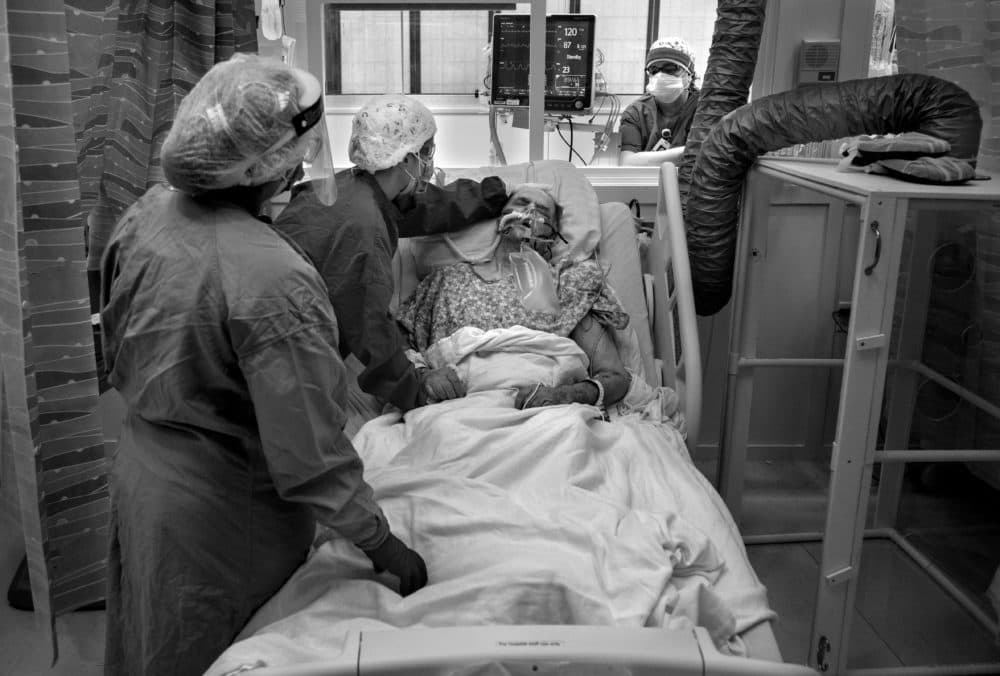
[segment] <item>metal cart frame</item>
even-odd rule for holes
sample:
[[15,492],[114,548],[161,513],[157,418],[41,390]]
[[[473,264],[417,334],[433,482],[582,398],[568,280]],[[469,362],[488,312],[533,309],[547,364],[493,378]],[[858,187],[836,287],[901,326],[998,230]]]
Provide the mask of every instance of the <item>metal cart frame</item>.
[[[905,450],[910,428],[918,375],[929,378],[984,411],[1000,419],[999,407],[920,363],[931,281],[914,274],[905,291],[897,359],[890,362],[889,351],[906,220],[911,201],[935,200],[935,210],[968,207],[968,202],[981,202],[984,208],[1000,209],[1000,179],[957,186],[918,185],[871,174],[837,171],[835,162],[811,160],[763,159],[747,175],[738,247],[723,449],[720,461],[720,492],[739,523],[755,369],[771,367],[826,367],[843,369],[837,422],[831,457],[831,479],[825,527],[823,533],[791,533],[746,538],[747,543],[823,541],[823,548],[810,650],[810,664],[824,672],[862,674],[914,673],[914,667],[847,670],[847,653],[863,540],[866,536],[888,538],[905,552],[991,632],[998,632],[998,625],[895,529],[904,463],[915,460],[939,462],[1000,461],[1000,450]],[[785,182],[861,208],[861,216],[844,359],[804,358],[757,358],[757,318],[763,303],[760,263],[765,256],[769,189]],[[918,667],[920,674],[958,674],[997,673],[1000,663]],[[929,238],[917,236],[909,255],[910,270],[928,269],[933,251]],[[884,450],[875,450],[887,371],[893,380],[888,410]],[[883,463],[875,508],[875,528],[866,530],[873,464]]]

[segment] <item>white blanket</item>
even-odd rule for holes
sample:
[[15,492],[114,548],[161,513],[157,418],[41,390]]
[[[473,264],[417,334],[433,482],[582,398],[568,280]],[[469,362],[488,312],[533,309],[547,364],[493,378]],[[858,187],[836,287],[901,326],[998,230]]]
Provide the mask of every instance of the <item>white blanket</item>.
[[[513,408],[514,390],[492,389],[411,411],[401,420],[398,414],[386,414],[366,424],[354,439],[370,482],[394,532],[426,558],[430,585],[406,598],[398,597],[391,574],[376,576],[363,553],[331,536],[253,620],[208,673],[218,675],[244,664],[279,665],[338,657],[348,631],[395,627],[500,624],[580,624],[683,627],[705,626],[721,650],[738,653],[743,648],[736,634],[771,616],[762,587],[747,562],[738,533],[716,493],[691,463],[679,432],[669,426],[628,417],[605,423],[594,406],[571,405],[522,410]],[[505,368],[517,368],[505,358]]]
[[[473,327],[465,327],[438,341],[427,350],[425,356],[427,365],[433,368],[449,366],[455,369],[470,393],[540,383],[547,386],[576,382],[588,376],[589,358],[572,339],[519,326],[504,329],[483,330]],[[666,387],[655,388],[648,385],[643,374],[629,368],[632,377],[627,393],[621,400],[608,408],[608,413],[612,418],[633,417],[655,422],[668,422],[685,434],[686,425],[676,392]],[[634,359],[622,359],[641,369],[641,360],[636,350]]]

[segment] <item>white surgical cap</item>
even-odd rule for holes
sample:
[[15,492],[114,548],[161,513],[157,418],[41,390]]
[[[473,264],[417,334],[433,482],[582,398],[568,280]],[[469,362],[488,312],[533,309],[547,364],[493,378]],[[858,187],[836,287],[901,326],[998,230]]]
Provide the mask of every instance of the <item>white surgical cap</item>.
[[409,153],[417,153],[428,140],[433,137],[437,130],[433,115],[421,102],[403,95],[381,95],[367,101],[353,118],[349,150],[350,160],[358,167],[369,172],[373,172],[390,168],[402,162]]
[[[236,54],[230,59],[213,66],[182,101],[161,151],[163,170],[169,183],[183,192],[194,194],[241,185],[260,185],[283,176],[302,161],[307,145],[307,136],[299,137],[293,132],[292,119],[302,108],[299,101],[301,85],[293,69],[276,60],[245,54]],[[287,136],[289,142],[277,148],[272,147]]]

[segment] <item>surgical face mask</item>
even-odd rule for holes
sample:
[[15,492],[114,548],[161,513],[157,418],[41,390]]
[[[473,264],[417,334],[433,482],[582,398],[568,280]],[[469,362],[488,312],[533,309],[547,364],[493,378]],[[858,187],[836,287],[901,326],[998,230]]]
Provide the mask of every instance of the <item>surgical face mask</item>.
[[266,200],[268,201],[287,191],[291,190],[304,175],[304,170],[301,163],[283,175],[283,176],[276,180],[267,184],[275,186],[272,192],[266,196]]
[[646,91],[654,97],[658,102],[665,103],[671,103],[677,100],[685,90],[687,85],[683,76],[672,76],[661,72],[650,76]]
[[290,190],[304,177],[304,169],[302,164],[300,163],[289,173],[282,187],[278,191],[277,195]]

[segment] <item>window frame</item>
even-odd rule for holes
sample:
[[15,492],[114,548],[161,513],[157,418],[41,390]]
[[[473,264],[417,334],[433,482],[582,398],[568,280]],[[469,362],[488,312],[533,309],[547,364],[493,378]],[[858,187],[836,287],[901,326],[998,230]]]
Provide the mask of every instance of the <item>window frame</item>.
[[[326,29],[328,22],[324,8],[332,6],[337,14],[346,11],[406,12],[409,16],[407,29],[409,36],[407,67],[409,71],[409,91],[406,95],[440,97],[444,100],[473,96],[472,92],[456,92],[428,94],[421,91],[422,69],[422,34],[421,13],[429,11],[487,11],[487,34],[492,30],[492,14],[498,11],[516,10],[517,2],[500,2],[495,0],[478,4],[460,1],[454,3],[437,1],[418,5],[411,3],[361,1],[348,3],[327,1],[321,4],[320,19]],[[324,66],[324,92],[326,96],[369,96],[372,94],[346,94],[341,91],[342,72],[326,73],[325,69],[331,47],[339,53],[333,56],[339,63],[340,33],[340,23],[335,16],[336,25],[332,40],[326,40],[332,32],[324,30],[321,54]]]
[[[306,56],[308,65],[319,64],[319,76],[323,85],[326,111],[330,114],[355,112],[370,95],[360,94],[326,94],[327,73],[326,67],[323,5],[334,4],[348,10],[403,11],[472,9],[487,10],[509,5],[528,4],[530,8],[531,44],[529,51],[529,69],[544,70],[545,41],[545,19],[547,12],[547,0],[519,0],[512,3],[495,0],[414,0],[404,3],[393,0],[303,0],[306,4]],[[528,121],[528,161],[544,160],[545,149],[544,78],[532,79],[529,92]],[[488,114],[480,100],[469,94],[411,94],[435,113],[482,115]],[[660,0],[647,0],[646,45],[650,44],[659,27],[660,11]],[[569,0],[568,13],[581,13],[581,0]]]
[[[424,102],[443,106],[442,111],[453,112],[482,112],[472,93],[459,92],[444,94],[429,94],[419,91],[422,68],[420,52],[420,22],[413,20],[414,15],[419,16],[421,11],[450,10],[510,11],[520,4],[529,4],[539,0],[521,0],[517,2],[505,2],[498,0],[481,0],[477,3],[466,0],[419,0],[404,3],[393,0],[307,0],[318,9],[317,20],[307,22],[311,30],[318,25],[318,37],[308,36],[309,63],[322,63],[323,73],[323,90],[326,97],[338,97],[336,101],[330,101],[332,108],[351,105],[357,102],[353,97],[363,98],[372,94],[346,94],[341,91],[330,92],[328,86],[333,81],[335,91],[342,80],[342,72],[327,73],[327,45],[325,5],[337,5],[336,11],[406,11],[411,15],[409,52],[410,88],[408,95],[418,97]],[[646,45],[651,44],[659,29],[660,15],[660,0],[646,0]],[[581,0],[568,0],[567,14],[581,14]],[[488,18],[487,32],[492,31],[492,23]]]

